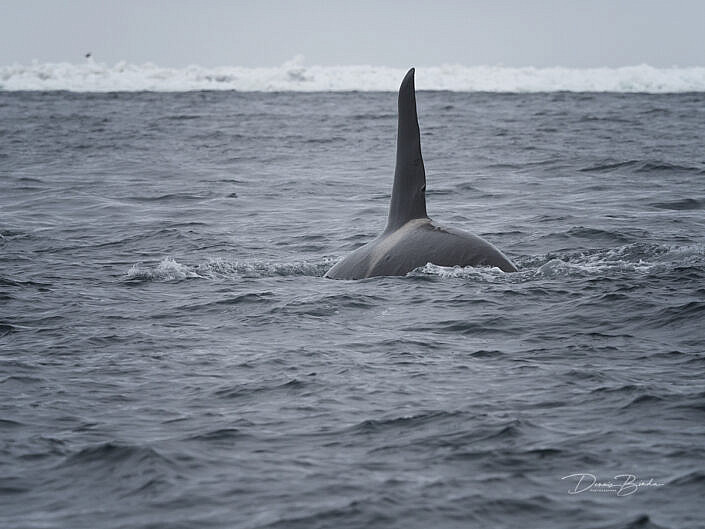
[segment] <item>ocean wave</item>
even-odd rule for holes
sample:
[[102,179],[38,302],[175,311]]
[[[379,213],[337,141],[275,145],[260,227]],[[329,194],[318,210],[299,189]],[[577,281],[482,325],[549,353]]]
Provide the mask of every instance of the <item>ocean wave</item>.
[[294,378],[284,382],[279,381],[265,382],[261,382],[249,384],[226,385],[218,388],[214,391],[214,395],[223,399],[234,399],[246,397],[253,397],[260,394],[284,391],[287,392],[299,390],[308,386],[307,382]]
[[144,447],[131,444],[122,444],[115,442],[107,442],[96,445],[86,446],[75,453],[68,455],[62,465],[72,466],[76,464],[97,463],[104,465],[109,465],[114,462],[123,463],[130,460],[137,462],[143,462],[146,460],[151,460],[165,463],[171,465],[171,461],[151,447]]
[[[156,91],[176,92],[210,90],[227,90],[269,92],[284,91],[396,91],[406,69],[368,65],[330,66],[305,65],[303,57],[298,56],[282,65],[271,67],[240,67],[236,66],[206,67],[195,65],[179,68],[162,67],[151,63],[133,64],[122,62],[110,65],[89,60],[81,64],[37,62],[0,66],[0,89],[8,91],[42,91],[63,90],[79,92]],[[444,90],[462,92],[507,92],[511,93],[568,91],[575,92],[635,92],[660,93],[705,92],[705,67],[681,67],[657,68],[645,64],[613,68],[599,68],[468,66],[447,64],[420,68],[416,86],[421,90]]]
[[679,172],[697,174],[705,174],[705,169],[699,164],[685,165],[675,164],[659,160],[627,160],[625,161],[616,161],[592,165],[578,169],[581,172],[595,172],[599,173],[626,172],[630,172],[648,174],[653,173],[657,174],[662,173],[667,173],[671,174]]
[[[0,323],[0,337],[3,337],[17,331],[18,329],[17,327],[11,324],[7,323]],[[4,297],[0,297],[1,300]]]
[[655,202],[649,205],[655,208],[660,209],[680,211],[694,210],[701,209],[705,209],[705,199],[684,198],[682,199],[664,202]]
[[189,440],[195,441],[218,442],[233,442],[231,441],[247,436],[240,429],[234,428],[219,428],[212,430],[195,434],[189,437]]
[[58,483],[77,475],[85,476],[76,487],[80,487],[80,491],[74,491],[90,498],[95,494],[108,494],[122,498],[151,496],[169,490],[180,471],[179,462],[149,445],[111,441],[96,443],[64,454],[63,458],[52,469],[54,481]]
[[625,520],[620,520],[615,523],[608,523],[607,525],[595,526],[601,529],[666,529],[666,527],[653,522],[647,514],[638,514],[633,519]]

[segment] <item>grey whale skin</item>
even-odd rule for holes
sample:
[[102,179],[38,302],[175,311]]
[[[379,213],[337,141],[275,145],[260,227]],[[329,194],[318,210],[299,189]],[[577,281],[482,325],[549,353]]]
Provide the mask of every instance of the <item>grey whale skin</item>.
[[425,200],[425,171],[421,153],[420,138],[416,106],[414,80],[414,67],[406,75],[399,89],[397,151],[395,175],[386,229],[379,237],[359,248],[328,270],[324,277],[335,279],[359,279],[377,276],[394,276],[403,275],[430,262],[442,266],[490,266],[497,267],[506,272],[516,272],[517,268],[501,251],[477,235],[437,225],[427,216]]

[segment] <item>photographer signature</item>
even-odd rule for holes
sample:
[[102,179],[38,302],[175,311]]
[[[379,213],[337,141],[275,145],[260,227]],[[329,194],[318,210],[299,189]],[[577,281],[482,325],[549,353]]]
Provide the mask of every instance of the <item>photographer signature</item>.
[[665,484],[657,481],[652,478],[648,480],[639,480],[635,474],[622,474],[616,475],[613,479],[605,481],[598,480],[594,474],[588,473],[576,473],[562,477],[561,480],[570,479],[577,479],[576,486],[567,492],[572,495],[587,492],[599,492],[616,493],[616,496],[628,496],[637,492],[640,488],[647,487],[659,487]]

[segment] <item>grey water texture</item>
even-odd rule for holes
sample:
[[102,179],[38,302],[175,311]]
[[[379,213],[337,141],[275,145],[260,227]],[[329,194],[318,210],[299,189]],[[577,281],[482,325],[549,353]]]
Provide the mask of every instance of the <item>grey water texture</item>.
[[[421,92],[417,94],[430,217],[476,234],[502,249],[520,271],[426,265],[405,276],[336,281],[322,277],[331,266],[383,230],[395,171],[396,93],[242,93],[236,92],[128,93],[0,92],[0,527],[15,528],[535,528],[705,528],[705,94],[540,93],[536,94]],[[577,474],[593,475],[602,483],[626,473],[645,483],[636,490],[579,490]]]

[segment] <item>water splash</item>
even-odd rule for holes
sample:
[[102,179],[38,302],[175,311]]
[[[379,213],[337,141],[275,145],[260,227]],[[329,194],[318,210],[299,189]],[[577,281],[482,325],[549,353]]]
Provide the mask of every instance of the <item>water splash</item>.
[[188,279],[208,279],[257,278],[283,276],[306,276],[321,277],[333,263],[329,258],[316,262],[288,262],[280,263],[268,261],[251,261],[229,260],[221,258],[213,258],[203,263],[192,265],[183,264],[170,257],[166,257],[154,266],[145,266],[141,264],[133,264],[124,278],[129,281],[178,281]]
[[459,267],[445,267],[429,263],[413,271],[411,275],[416,277],[435,276],[445,279],[466,279],[478,282],[508,282],[565,277],[586,277],[598,275],[617,275],[625,273],[646,274],[669,270],[678,267],[689,266],[700,267],[705,266],[705,245],[672,246],[642,243],[632,243],[620,247],[585,251],[549,253],[537,256],[529,256],[517,259],[520,272],[507,274],[496,268]]

